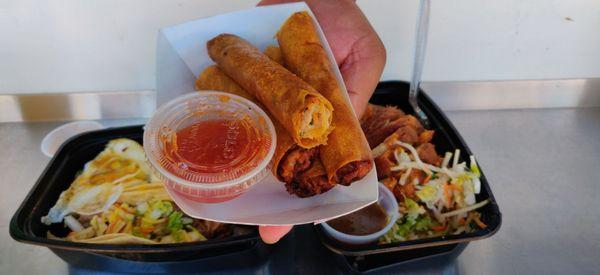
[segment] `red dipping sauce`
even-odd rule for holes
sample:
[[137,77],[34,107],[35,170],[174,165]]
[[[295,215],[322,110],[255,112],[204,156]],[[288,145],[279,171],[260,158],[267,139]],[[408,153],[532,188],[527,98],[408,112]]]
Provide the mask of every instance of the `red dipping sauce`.
[[266,113],[253,103],[243,98],[218,92],[205,92],[207,93],[192,94],[177,98],[159,109],[147,125],[144,136],[144,148],[150,163],[169,189],[174,191],[187,198],[202,202],[217,202],[229,200],[241,194],[269,173],[269,163],[275,149],[275,130]]
[[234,162],[243,161],[236,158],[248,149],[248,138],[247,129],[238,121],[216,120],[209,120],[196,123],[177,132],[176,136],[177,140],[177,146],[172,153],[188,163],[195,164],[187,169],[199,172],[205,172],[210,173],[224,171]]
[[207,174],[235,174],[231,176],[227,175],[208,177],[203,181],[207,183],[221,182],[236,177],[251,170],[257,166],[258,162],[253,160],[257,155],[266,153],[264,144],[267,140],[246,120],[241,119],[233,120],[216,119],[197,122],[178,131],[164,144],[164,151],[165,157],[177,165],[166,167],[171,172],[185,178],[191,172]]

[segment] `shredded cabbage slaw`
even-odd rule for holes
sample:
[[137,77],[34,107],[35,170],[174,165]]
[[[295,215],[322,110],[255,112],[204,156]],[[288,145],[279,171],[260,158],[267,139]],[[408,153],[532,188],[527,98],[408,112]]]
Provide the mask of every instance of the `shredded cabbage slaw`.
[[116,203],[111,206],[109,210],[98,215],[94,215],[91,219],[89,227],[85,228],[76,219],[71,216],[65,217],[65,223],[72,230],[66,238],[67,240],[76,241],[111,234],[124,233],[161,243],[173,243],[197,241],[202,241],[207,239],[192,225],[193,221],[191,218],[185,217],[183,213],[174,209],[172,203],[168,201],[156,200],[157,201],[144,202],[134,207],[126,203]]
[[[416,149],[412,145],[395,140],[387,149],[393,151],[396,164],[389,170],[401,175],[398,180],[399,185],[413,184],[415,191],[413,198],[406,197],[399,199],[399,207],[400,217],[389,232],[380,239],[380,243],[388,243],[469,232],[486,226],[481,220],[481,215],[476,210],[486,205],[489,201],[476,202],[476,195],[481,192],[480,171],[473,155],[469,159],[469,164],[460,161],[460,150],[446,153],[439,167],[425,163],[420,159]],[[409,176],[414,169],[424,172],[426,176],[424,180],[414,179],[409,182]]]

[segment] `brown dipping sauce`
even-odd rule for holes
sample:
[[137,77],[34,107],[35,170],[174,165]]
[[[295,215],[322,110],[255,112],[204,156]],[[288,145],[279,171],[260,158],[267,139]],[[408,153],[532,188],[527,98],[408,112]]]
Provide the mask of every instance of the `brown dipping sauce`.
[[327,224],[336,230],[349,235],[359,235],[359,236],[372,234],[384,228],[387,224],[388,220],[388,216],[385,210],[380,204],[376,202],[362,209],[352,213],[327,222]]

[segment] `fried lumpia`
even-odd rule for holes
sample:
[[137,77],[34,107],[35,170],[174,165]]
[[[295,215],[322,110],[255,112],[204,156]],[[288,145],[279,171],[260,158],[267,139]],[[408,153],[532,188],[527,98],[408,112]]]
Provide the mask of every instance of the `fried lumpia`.
[[269,111],[274,118],[289,132],[296,143],[303,148],[310,148],[326,143],[329,134],[333,128],[331,124],[333,113],[333,108],[330,102],[312,87],[276,62],[270,59],[247,41],[237,36],[229,34],[222,34],[210,40],[207,44],[208,53],[221,69],[237,83],[261,102]]
[[317,160],[318,161],[314,161],[309,169],[306,170],[297,174],[293,181],[286,183],[286,187],[287,191],[291,194],[295,194],[299,197],[303,198],[312,196],[327,192],[336,185],[327,179],[327,174],[322,164],[322,162]]
[[[272,172],[280,180],[285,182],[287,191],[300,197],[306,197],[322,193],[327,191],[334,186],[328,183],[327,177],[318,155],[318,148],[305,149],[298,146],[286,130],[275,120],[273,121],[277,134],[277,145],[275,153],[272,160]],[[196,81],[196,90],[214,90],[227,92],[241,96],[253,101],[262,107],[259,102],[216,66],[210,66],[202,72]]]
[[265,48],[264,53],[264,54],[272,60],[283,66],[285,66],[280,48],[274,45],[269,45]]
[[329,180],[345,186],[364,177],[372,168],[373,162],[370,149],[361,128],[358,120],[344,96],[316,30],[311,17],[307,12],[300,12],[292,15],[283,25],[277,34],[278,40],[286,67],[312,86],[330,101],[335,111],[333,119],[334,128],[328,139],[328,143],[320,147],[320,154],[322,162],[327,172]]

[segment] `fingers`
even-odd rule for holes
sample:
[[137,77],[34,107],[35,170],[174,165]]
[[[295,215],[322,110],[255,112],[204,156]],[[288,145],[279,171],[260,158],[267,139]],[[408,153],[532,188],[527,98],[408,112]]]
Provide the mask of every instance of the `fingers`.
[[379,81],[385,65],[386,55],[385,48],[374,31],[362,37],[353,44],[349,53],[340,66],[340,70],[348,91],[351,102],[358,117],[361,117],[365,110],[369,100]]
[[[346,27],[350,27],[350,30],[344,28],[337,23],[332,32],[339,32],[339,30],[344,30],[344,36],[353,38],[347,42],[340,38],[331,42],[332,39],[336,39],[335,34],[330,40],[330,44],[343,44],[345,41],[347,46],[338,51],[342,54],[342,59],[338,61],[339,68],[347,88],[351,102],[358,117],[361,117],[365,110],[369,100],[379,81],[385,65],[386,57],[386,51],[382,42],[364,14],[354,2],[349,3],[345,3],[346,11],[342,16],[349,17],[345,20],[339,19]],[[325,35],[329,38],[328,31]],[[333,49],[341,49],[334,46]]]
[[[333,53],[345,83],[354,109],[358,117],[362,115],[374,90],[379,81],[385,65],[386,53],[384,46],[365,16],[355,2],[350,0],[325,1],[319,0],[306,0],[317,18],[333,51]],[[258,5],[266,5],[293,2],[293,0],[262,0]]]
[[[361,10],[353,1],[347,0],[328,1],[314,0],[306,1],[311,8],[320,24],[331,47],[335,58],[347,88],[354,109],[358,117],[362,115],[374,90],[379,81],[385,65],[386,53],[383,44]],[[263,0],[258,5],[264,5],[293,2],[288,0]]]
[[263,241],[268,244],[273,244],[277,242],[288,233],[289,233],[292,228],[291,224],[290,226],[259,226],[259,233]]
[[262,0],[256,5],[259,6],[272,5],[276,4],[289,3],[298,1],[300,0]]

